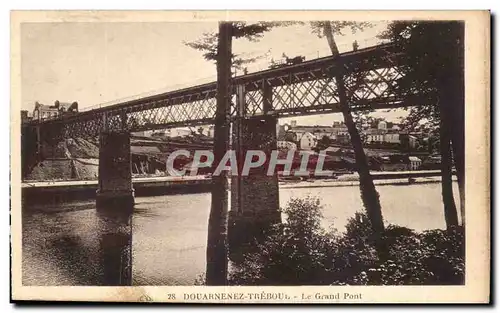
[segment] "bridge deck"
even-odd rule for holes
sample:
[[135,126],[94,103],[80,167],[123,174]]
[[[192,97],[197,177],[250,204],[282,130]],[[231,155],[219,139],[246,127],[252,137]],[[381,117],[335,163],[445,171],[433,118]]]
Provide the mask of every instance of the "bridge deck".
[[[383,109],[403,107],[422,104],[426,99],[425,95],[412,94],[403,96],[396,93],[397,81],[402,76],[398,67],[400,53],[392,44],[383,44],[345,53],[335,57],[324,57],[289,66],[265,70],[236,77],[232,79],[233,94],[238,86],[244,97],[238,97],[245,117],[271,114],[280,117],[333,113],[340,112],[340,108],[335,80],[336,74],[342,74],[349,104],[352,111],[372,109]],[[95,136],[105,129],[113,131],[140,131],[144,130],[213,124],[215,119],[217,82],[204,84],[124,101],[119,103],[71,115],[66,115],[45,121],[32,121],[29,125],[38,125],[46,129],[51,129],[51,136],[69,137],[82,135]],[[236,118],[236,98],[234,96],[229,119]]]

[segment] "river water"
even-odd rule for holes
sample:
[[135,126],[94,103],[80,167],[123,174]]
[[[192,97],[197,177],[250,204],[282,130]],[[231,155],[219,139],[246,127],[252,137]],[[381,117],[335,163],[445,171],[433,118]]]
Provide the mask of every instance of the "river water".
[[[183,195],[171,195],[136,198],[136,205],[131,219],[132,231],[132,280],[134,285],[191,285],[204,270],[208,215],[210,206],[210,193]],[[33,205],[23,208],[23,260],[22,264],[24,285],[97,285],[101,274],[101,267],[97,256],[99,248],[99,234],[102,224],[94,206],[94,200],[53,205]],[[385,185],[377,186],[386,223],[396,224],[420,231],[445,227],[441,196],[440,183],[409,185]],[[345,186],[343,187],[293,188],[280,190],[280,202],[283,207],[291,197],[315,196],[320,198],[323,206],[323,225],[327,227],[332,224],[339,230],[343,230],[348,219],[362,209],[358,186]],[[455,183],[454,190],[458,206],[458,189]]]

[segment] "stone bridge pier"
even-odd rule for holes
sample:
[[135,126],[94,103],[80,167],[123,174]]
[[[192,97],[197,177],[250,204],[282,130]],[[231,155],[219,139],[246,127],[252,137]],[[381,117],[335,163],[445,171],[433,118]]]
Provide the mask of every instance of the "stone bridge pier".
[[125,210],[129,211],[133,209],[134,201],[134,192],[132,184],[131,164],[130,136],[129,132],[101,132],[99,140],[99,156],[98,187],[96,201],[97,210]]
[[[276,170],[272,176],[267,176],[268,162],[272,151],[277,149],[277,138],[276,131],[277,117],[270,115],[260,117],[242,118],[237,119],[233,125],[233,142],[232,146],[236,151],[239,171],[237,176],[233,175],[231,181],[231,208],[229,212],[228,238],[230,254],[242,248],[250,248],[254,246],[255,240],[259,241],[268,236],[273,226],[281,222],[281,215],[279,209],[279,192],[278,179]],[[262,150],[266,155],[266,162],[261,166],[250,169],[249,174],[244,177],[241,173],[247,150]],[[242,104],[242,94],[237,103]]]

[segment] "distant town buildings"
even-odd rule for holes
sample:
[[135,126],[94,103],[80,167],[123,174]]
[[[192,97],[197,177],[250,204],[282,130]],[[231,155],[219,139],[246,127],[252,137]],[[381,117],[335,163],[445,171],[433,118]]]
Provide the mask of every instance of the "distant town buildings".
[[171,128],[173,129],[168,129],[158,130],[152,133],[152,136],[159,137],[171,137],[169,138],[176,137],[181,137],[188,136],[192,134],[192,130],[185,128]]
[[341,140],[348,135],[347,127],[343,123],[335,122],[332,126],[324,125],[304,126],[306,125],[297,125],[297,123],[294,119],[290,124],[280,125],[277,133],[280,140],[292,141],[296,143],[300,149],[309,150],[313,149],[322,138],[326,137],[330,140],[334,141]]
[[31,116],[29,115],[29,111],[27,110],[21,110],[21,122],[23,123],[27,122],[31,120]]
[[377,128],[369,128],[364,131],[366,135],[366,143],[371,144],[385,144],[406,145],[411,148],[415,148],[417,143],[417,138],[405,131],[401,131],[401,129],[399,125],[393,123],[389,124],[384,121],[380,121]]
[[416,170],[420,168],[422,164],[422,160],[419,158],[415,156],[411,156],[409,157],[410,165],[410,170]]
[[278,149],[296,150],[297,150],[297,144],[293,142],[283,140],[279,140],[278,142],[277,140],[277,145]]
[[[317,136],[309,132],[303,132],[305,133],[301,133],[300,137],[299,144],[301,150],[311,150],[315,147],[317,143]],[[297,135],[297,139],[299,136],[300,135]]]
[[[339,145],[343,146],[350,145],[350,137],[346,126],[343,122],[337,121],[333,122],[331,126],[327,125],[298,125],[297,121],[293,120],[289,123],[277,126],[277,133],[278,141],[282,141],[279,147],[284,147],[286,142],[295,143],[298,149],[307,150],[312,150],[320,148],[322,149],[326,148],[330,145]],[[419,144],[419,137],[402,129],[401,125],[383,120],[376,120],[363,123],[363,128],[360,132],[366,147],[385,149],[412,150],[417,148]]]
[[[204,126],[195,127],[189,128],[178,128],[164,129],[147,132],[141,132],[143,136],[160,137],[168,138],[189,137],[198,137],[204,139],[212,139],[214,136],[214,125],[206,125]],[[139,133],[133,133],[137,135]]]

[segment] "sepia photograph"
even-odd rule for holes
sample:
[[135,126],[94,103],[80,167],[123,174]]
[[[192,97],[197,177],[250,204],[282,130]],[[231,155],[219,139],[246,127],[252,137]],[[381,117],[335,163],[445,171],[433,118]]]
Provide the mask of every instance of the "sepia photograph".
[[489,124],[489,11],[440,12],[244,12],[188,11],[182,12],[12,11],[11,191],[13,300],[215,303],[324,303],[415,302],[489,302]]

